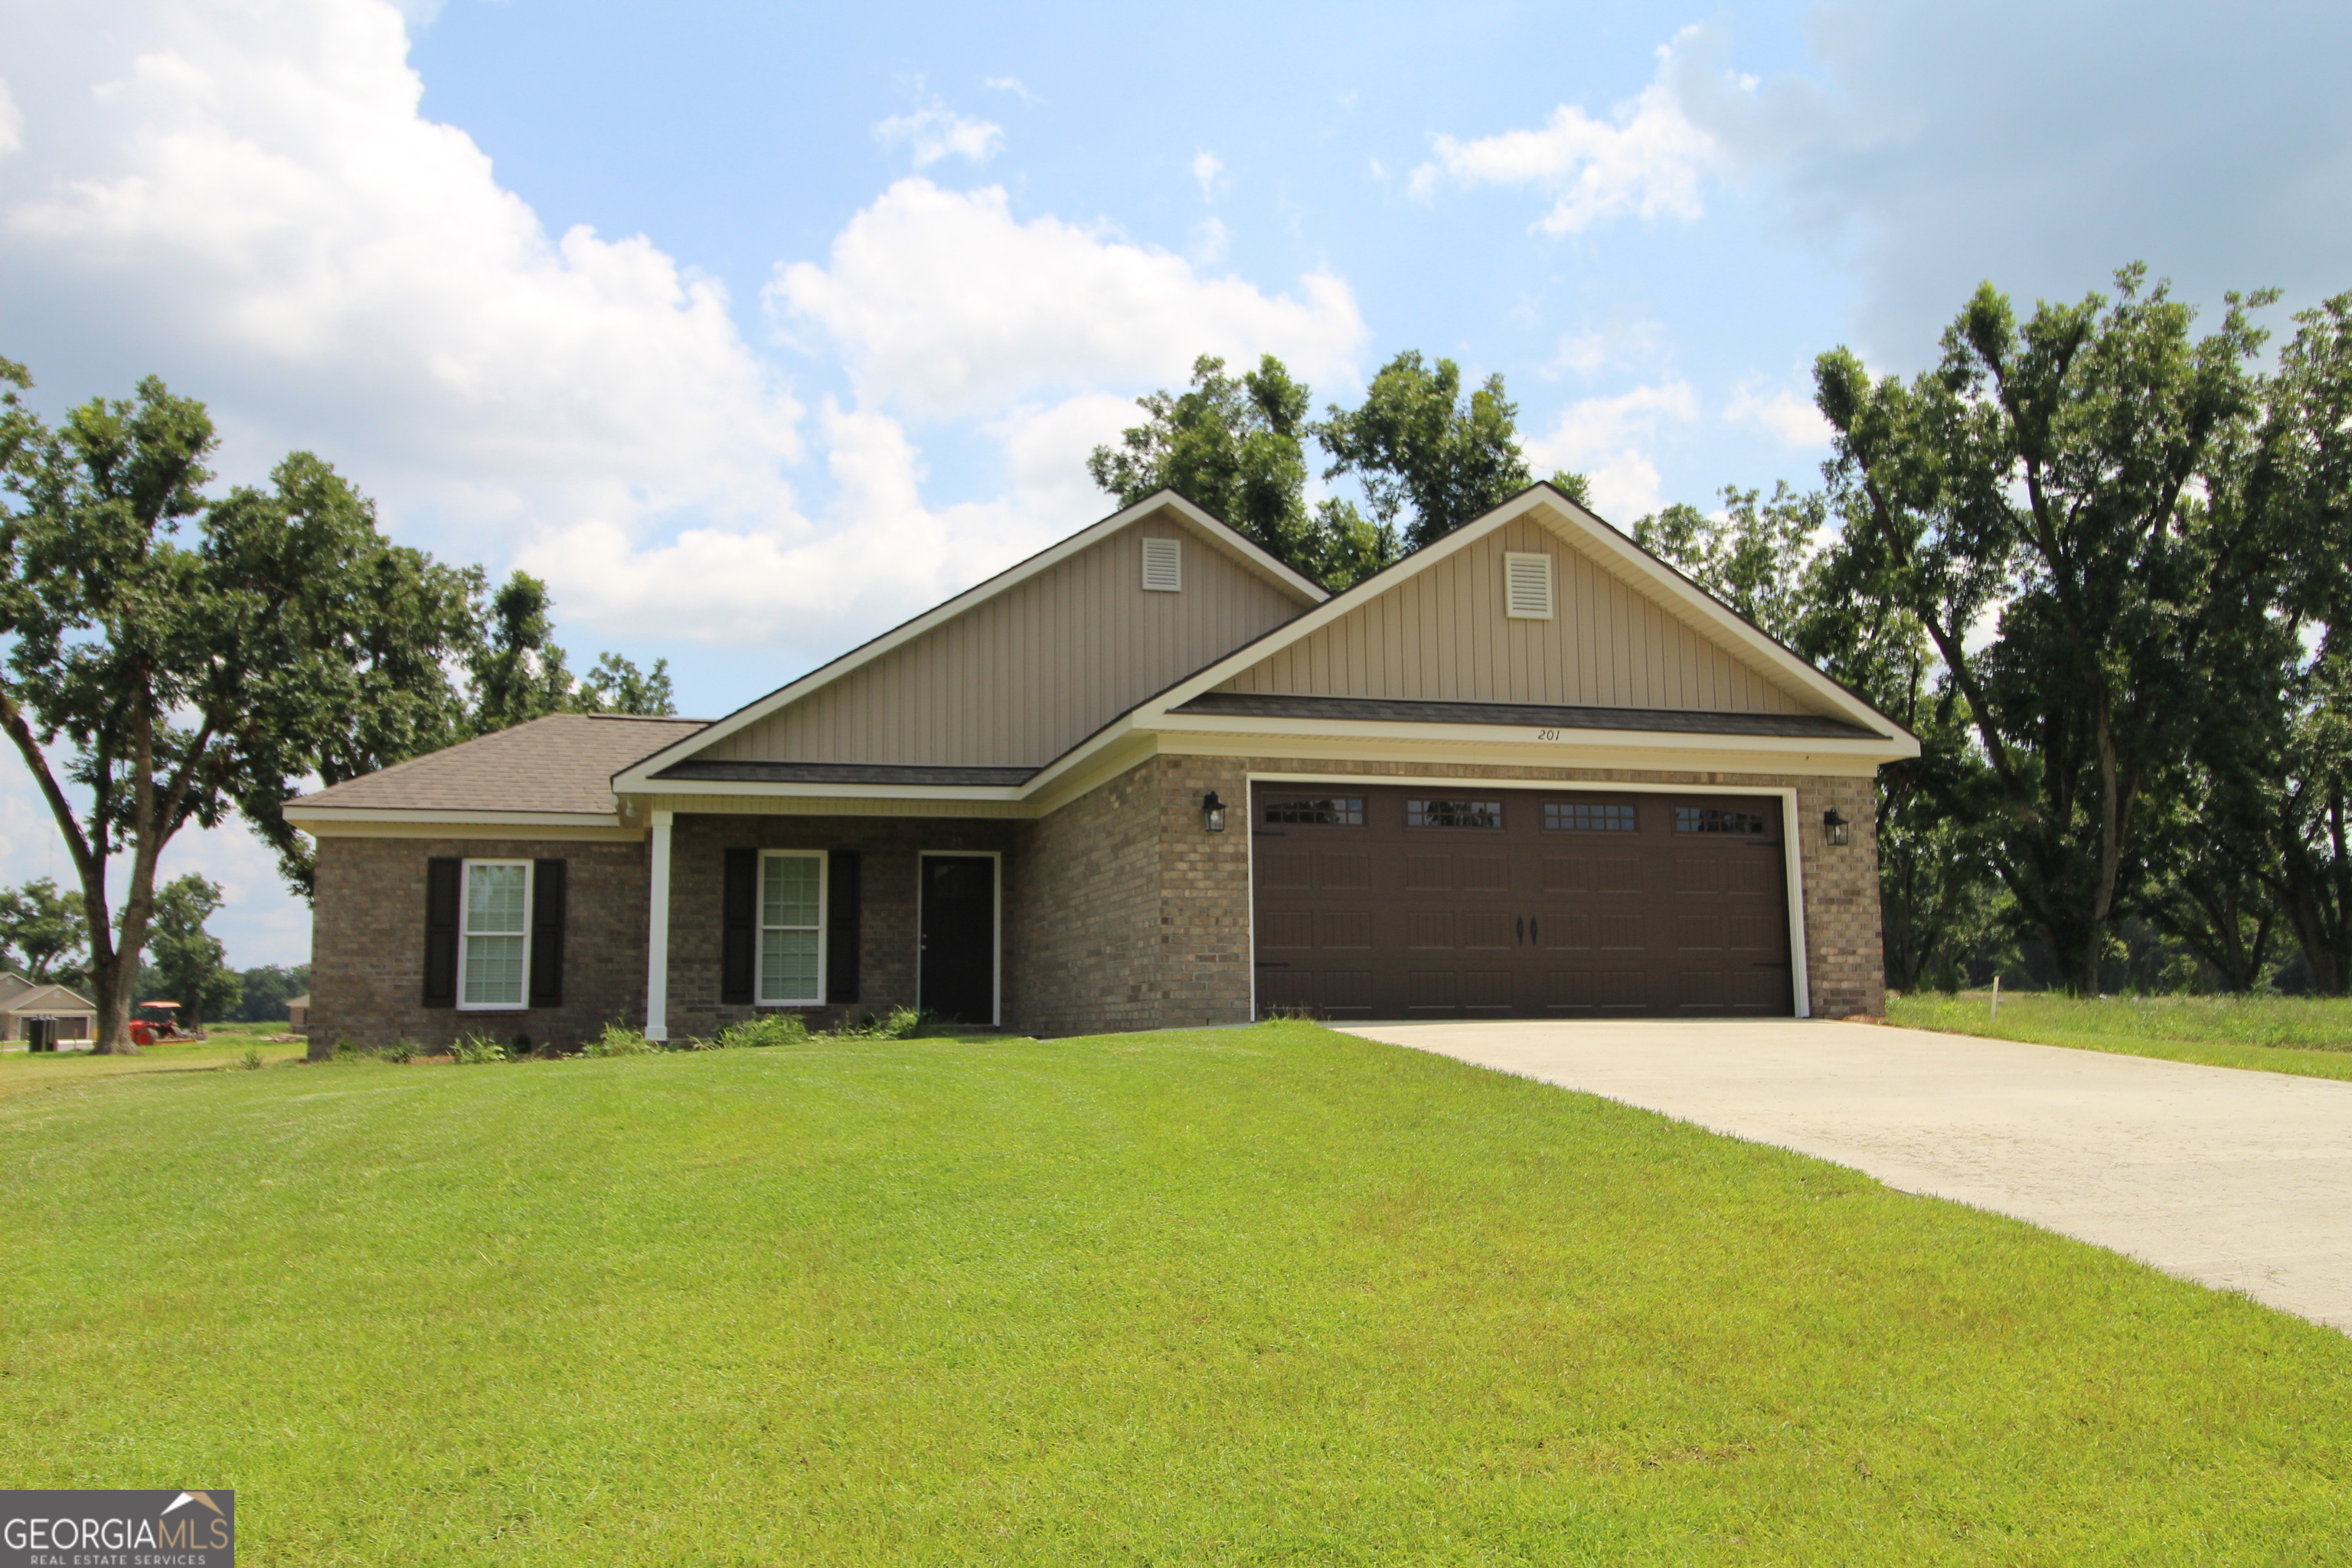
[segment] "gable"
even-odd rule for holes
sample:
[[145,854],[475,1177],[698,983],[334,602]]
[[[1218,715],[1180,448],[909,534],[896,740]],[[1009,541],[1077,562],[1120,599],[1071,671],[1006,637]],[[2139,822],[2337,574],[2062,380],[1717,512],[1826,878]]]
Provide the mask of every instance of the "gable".
[[[1164,688],[1298,616],[1313,603],[1171,503],[1146,512],[1088,544],[691,753],[692,763],[802,763],[983,767],[1038,767]],[[1181,542],[1179,587],[1159,592],[1145,586],[1147,540]],[[1165,546],[1153,552],[1155,572],[1168,571]]]
[[[1580,545],[1546,506],[1533,506],[1389,586],[1213,688],[1219,692],[1769,714],[1809,713],[1822,710],[1666,595]],[[1549,619],[1508,616],[1507,556],[1543,555],[1551,562],[1552,615]]]

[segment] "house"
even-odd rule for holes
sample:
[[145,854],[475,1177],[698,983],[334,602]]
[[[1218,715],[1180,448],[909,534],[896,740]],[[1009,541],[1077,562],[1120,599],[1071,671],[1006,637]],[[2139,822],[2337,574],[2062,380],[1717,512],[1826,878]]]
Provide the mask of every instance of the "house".
[[317,839],[312,1049],[405,1037],[434,1045],[471,1028],[564,1045],[618,1019],[660,1038],[700,1035],[772,1007],[825,1021],[910,1003],[949,1018],[1045,1035],[1240,1022],[1287,1008],[1336,1019],[1876,1015],[1883,1002],[1872,779],[1881,763],[1917,754],[1916,738],[1555,489],[1541,484],[1360,584],[1331,596],[1172,491],[1137,503],[717,721],[563,714],[481,738],[289,802],[286,817]]
[[289,999],[287,1005],[289,1012],[289,1032],[301,1033],[307,1027],[307,1017],[310,1001],[310,994],[306,993]]
[[[0,1018],[5,1018],[5,1037],[13,1041],[28,1038],[27,1024],[32,1018],[47,1017],[57,1020],[53,1037],[58,1041],[87,1040],[94,1037],[95,1006],[89,1000],[61,984],[24,982],[21,990],[0,984]],[[23,977],[10,974],[6,981],[21,981]]]

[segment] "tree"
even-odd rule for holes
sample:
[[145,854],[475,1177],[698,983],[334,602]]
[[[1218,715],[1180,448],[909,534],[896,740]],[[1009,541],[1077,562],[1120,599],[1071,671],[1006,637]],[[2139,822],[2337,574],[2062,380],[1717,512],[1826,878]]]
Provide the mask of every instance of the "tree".
[[289,1001],[310,989],[310,966],[306,963],[290,966],[267,965],[246,969],[239,975],[239,998],[230,1017],[238,1022],[260,1022],[287,1019]]
[[489,602],[468,663],[475,699],[468,726],[473,734],[487,733],[559,712],[611,712],[666,717],[676,712],[666,660],[657,660],[649,675],[615,653],[604,653],[585,681],[572,676],[564,650],[551,643],[551,597],[543,582],[518,570]]
[[1744,616],[1853,689],[1921,738],[1922,754],[1879,770],[1875,803],[1885,973],[1889,987],[1905,992],[1954,973],[1962,948],[1981,935],[1990,914],[1984,852],[1966,819],[1954,814],[1950,804],[1969,795],[1981,771],[1969,743],[1965,708],[1939,668],[1921,625],[1893,604],[1864,558],[1849,550],[1823,493],[1799,493],[1781,482],[1768,500],[1757,490],[1726,487],[1717,515],[1680,502],[1635,522],[1634,540],[1680,569]]
[[149,940],[147,978],[180,1006],[179,1022],[193,1032],[207,1019],[225,1016],[238,1002],[241,991],[239,977],[225,965],[223,943],[205,929],[206,921],[222,907],[221,889],[199,875],[188,873],[158,889]]
[[[1139,400],[1150,419],[1125,431],[1120,447],[1097,447],[1087,468],[1097,485],[1129,506],[1162,488],[1174,489],[1305,574],[1336,591],[1349,586],[1500,503],[1532,481],[1517,445],[1514,408],[1495,375],[1463,404],[1458,366],[1442,359],[1431,369],[1416,352],[1401,354],[1375,378],[1364,406],[1352,412],[1333,405],[1325,422],[1309,422],[1310,390],[1271,354],[1236,379],[1214,355],[1196,359],[1190,392],[1151,394]],[[1355,474],[1375,512],[1370,521],[1351,501],[1333,496],[1308,505],[1307,447],[1310,438],[1332,459],[1324,479]],[[1580,504],[1590,504],[1584,476],[1561,471],[1552,481]]]
[[1364,488],[1377,528],[1392,531],[1409,511],[1402,531],[1404,551],[1419,550],[1507,500],[1533,481],[1516,439],[1516,405],[1508,400],[1500,374],[1491,375],[1464,401],[1458,364],[1442,357],[1432,367],[1416,350],[1397,354],[1373,379],[1363,405],[1351,412],[1333,405],[1317,434],[1332,458],[1326,479],[1354,473]]
[[74,985],[82,982],[80,956],[88,942],[81,895],[70,890],[60,892],[52,878],[27,881],[21,889],[0,890],[0,967],[13,967],[21,963],[26,976],[37,982]]
[[2198,488],[2243,431],[2260,389],[2251,365],[2264,339],[2246,315],[2273,296],[2231,297],[2218,331],[2192,340],[2193,312],[2134,267],[2118,273],[2113,295],[2039,307],[2021,324],[2006,298],[1984,285],[1948,331],[1938,368],[1909,382],[1870,379],[1851,352],[1836,349],[1817,362],[1818,405],[1836,432],[1832,483],[1859,567],[1927,632],[1973,730],[1989,773],[1977,809],[1993,866],[2021,912],[2046,939],[2073,986],[2095,992],[2111,924],[2142,875],[2146,795],[2189,743],[2224,632],[2268,610],[2291,545],[2268,522],[2205,505]]
[[[240,808],[268,835],[290,780],[366,751],[403,726],[427,737],[446,708],[437,693],[389,721],[363,710],[385,672],[372,651],[393,647],[421,675],[446,647],[445,580],[420,556],[389,553],[367,502],[322,461],[297,453],[277,466],[267,489],[240,487],[215,500],[205,495],[215,431],[203,406],[148,377],[131,401],[95,400],[72,410],[53,431],[23,405],[24,368],[0,361],[0,482],[13,503],[0,518],[0,636],[7,645],[0,683],[0,722],[48,805],[79,880],[100,1050],[127,1052],[131,989],[156,910],[155,870],[163,849],[190,821],[211,826]],[[424,582],[437,590],[406,599],[379,594],[385,582]],[[110,893],[110,867],[119,856],[129,858],[119,910]]]
[[1304,574],[1332,587],[1344,587],[1393,559],[1393,539],[1381,537],[1349,502],[1330,499],[1311,509],[1305,499],[1310,392],[1272,354],[1238,378],[1226,374],[1224,360],[1205,354],[1195,360],[1190,392],[1156,392],[1137,400],[1150,418],[1124,432],[1120,447],[1097,446],[1088,458],[1087,470],[1098,486],[1128,507],[1163,488],[1175,489]]

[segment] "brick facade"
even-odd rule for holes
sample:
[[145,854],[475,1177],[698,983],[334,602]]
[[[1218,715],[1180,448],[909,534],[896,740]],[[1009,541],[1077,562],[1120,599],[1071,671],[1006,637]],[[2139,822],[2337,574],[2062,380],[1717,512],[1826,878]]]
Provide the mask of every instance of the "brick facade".
[[916,1002],[917,861],[921,851],[1005,851],[1002,890],[1008,916],[1001,963],[1008,986],[1022,959],[1009,914],[1021,884],[1014,847],[1024,823],[1001,819],[688,815],[679,816],[673,826],[667,1026],[672,1039],[703,1036],[761,1011],[752,1005],[719,1004],[724,856],[728,848],[856,850],[862,855],[860,994],[856,1004],[793,1010],[820,1028],[852,1014],[879,1014]]
[[[642,841],[437,839],[330,836],[318,842],[310,1040],[313,1055],[330,1054],[339,1039],[373,1047],[404,1038],[437,1051],[463,1033],[481,1029],[505,1041],[524,1034],[536,1045],[573,1046],[616,1019],[643,1020],[648,882],[647,847]],[[431,858],[565,859],[568,863],[562,1006],[516,1011],[469,1012],[423,1005],[426,865]]]
[[[996,851],[1003,855],[1003,1020],[1007,1028],[1045,1036],[1247,1022],[1253,1003],[1248,775],[1270,773],[1666,784],[1698,791],[1737,786],[1795,788],[1811,1009],[1816,1017],[1878,1016],[1884,1005],[1872,784],[1865,778],[1334,762],[1277,757],[1157,756],[1039,820],[682,815],[673,826],[668,1026],[673,1038],[708,1034],[757,1009],[719,1004],[724,851],[732,847],[856,850],[862,854],[861,991],[856,1004],[803,1010],[814,1026],[916,1002],[917,863],[919,851]],[[475,1026],[568,1047],[615,1019],[643,1022],[649,851],[644,843],[328,838],[320,843],[311,1041],[322,1052],[344,1037],[367,1046],[406,1037],[434,1047]],[[565,858],[571,862],[564,1005],[522,1013],[468,1014],[421,1005],[425,861],[432,856]],[[1205,832],[1200,801],[1213,789],[1233,810],[1225,833]],[[1852,824],[1847,846],[1827,846],[1820,818],[1833,807]]]
[[1164,1016],[1157,976],[1161,939],[1159,860],[1162,833],[1155,765],[1145,763],[1037,821],[1024,825],[1006,905],[1010,941],[1024,955],[1020,964],[1006,963],[1007,1022],[1027,1033],[1062,1035],[1150,1027]]

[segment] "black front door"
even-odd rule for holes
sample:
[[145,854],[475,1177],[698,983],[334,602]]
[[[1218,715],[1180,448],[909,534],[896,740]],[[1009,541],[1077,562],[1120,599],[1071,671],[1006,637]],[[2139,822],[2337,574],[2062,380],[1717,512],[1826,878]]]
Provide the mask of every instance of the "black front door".
[[929,855],[922,858],[920,881],[919,1006],[944,1020],[984,1026],[995,1023],[996,912],[995,858],[985,856]]

